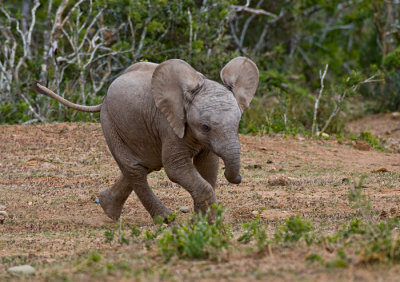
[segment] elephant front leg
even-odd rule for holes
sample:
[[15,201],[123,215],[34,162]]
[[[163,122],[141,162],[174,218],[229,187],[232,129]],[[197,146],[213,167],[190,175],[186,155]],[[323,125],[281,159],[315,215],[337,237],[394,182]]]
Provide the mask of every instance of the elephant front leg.
[[219,157],[208,149],[202,150],[199,154],[194,157],[193,162],[196,168],[200,174],[214,189],[215,191],[216,186],[218,173],[219,163]]
[[163,150],[163,164],[166,172],[170,180],[180,185],[189,192],[193,199],[195,212],[200,212],[205,213],[208,208],[213,204],[217,202],[214,190],[211,184],[203,178],[199,172],[195,167],[190,156],[187,152],[182,152],[178,153],[170,148],[167,150]]

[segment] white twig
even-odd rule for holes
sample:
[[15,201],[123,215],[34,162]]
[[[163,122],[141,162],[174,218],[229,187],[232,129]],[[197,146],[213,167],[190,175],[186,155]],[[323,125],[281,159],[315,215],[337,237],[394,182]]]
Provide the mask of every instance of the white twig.
[[247,6],[232,5],[230,6],[234,11],[239,12],[245,12],[250,13],[256,15],[261,15],[268,16],[274,18],[278,18],[278,16],[276,14],[266,11],[262,9],[258,9],[250,8]]
[[192,46],[193,34],[192,17],[190,10],[189,8],[187,11],[188,12],[189,28],[189,58],[191,58],[192,52]]
[[[346,97],[349,90],[350,89],[345,89],[341,95],[339,95],[339,96],[332,112],[320,132],[324,132],[327,128],[332,120],[340,111],[345,98]],[[356,91],[360,85],[366,84],[369,83],[385,81],[382,79],[375,80],[374,78],[378,75],[374,73],[374,75],[366,79],[351,86],[350,88],[352,91]]]
[[317,124],[317,113],[319,105],[319,102],[321,98],[324,88],[324,79],[328,69],[328,64],[326,64],[325,69],[323,73],[321,73],[321,69],[319,72],[320,80],[320,82],[321,85],[319,93],[315,100],[314,109],[313,119],[312,128],[312,135],[316,135],[314,134],[318,131],[317,129],[318,125]]

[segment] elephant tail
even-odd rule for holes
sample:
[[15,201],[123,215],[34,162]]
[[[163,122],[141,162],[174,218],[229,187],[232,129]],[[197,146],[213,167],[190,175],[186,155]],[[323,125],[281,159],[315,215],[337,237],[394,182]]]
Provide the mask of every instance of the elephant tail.
[[63,98],[55,93],[49,89],[43,86],[37,82],[35,82],[33,87],[34,88],[32,89],[38,93],[51,97],[57,100],[64,105],[79,111],[88,112],[98,112],[101,110],[102,104],[101,104],[94,106],[89,106],[79,105],[71,102]]

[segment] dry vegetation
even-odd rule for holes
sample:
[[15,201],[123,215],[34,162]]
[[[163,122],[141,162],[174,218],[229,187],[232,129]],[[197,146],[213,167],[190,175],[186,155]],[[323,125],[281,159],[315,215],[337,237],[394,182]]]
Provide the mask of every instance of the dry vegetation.
[[[241,136],[242,150],[242,171],[243,183],[238,186],[228,184],[220,172],[217,195],[220,202],[226,209],[225,223],[230,225],[233,236],[230,250],[219,254],[216,260],[194,260],[173,258],[166,263],[155,240],[147,240],[144,235],[146,230],[153,232],[157,228],[134,194],[128,199],[122,214],[127,231],[134,224],[143,232],[137,239],[129,236],[130,244],[120,244],[116,239],[111,243],[106,243],[105,231],[111,229],[116,230],[115,224],[104,215],[99,205],[94,202],[98,191],[113,184],[119,175],[119,171],[106,146],[99,124],[81,123],[59,123],[61,124],[0,126],[0,204],[10,215],[0,226],[0,280],[21,278],[8,273],[7,269],[13,265],[30,264],[37,269],[34,276],[26,279],[45,280],[102,280],[129,279],[189,281],[194,279],[205,280],[247,280],[251,279],[288,280],[354,280],[358,279],[375,280],[394,280],[400,276],[400,267],[397,263],[361,264],[360,254],[351,256],[351,262],[345,267],[329,267],[325,264],[305,260],[312,254],[317,254],[326,261],[333,261],[338,255],[338,249],[332,244],[321,243],[308,245],[302,240],[296,243],[271,245],[262,252],[247,249],[250,245],[239,244],[236,240],[243,232],[242,224],[253,220],[259,215],[261,224],[266,226],[267,237],[272,239],[277,226],[284,224],[284,218],[297,215],[312,222],[319,237],[325,238],[356,217],[358,212],[349,203],[350,182],[356,181],[365,175],[361,191],[369,198],[373,209],[378,211],[377,216],[383,219],[400,216],[400,155],[372,150],[360,151],[353,148],[350,141],[326,140],[316,140],[279,136]],[[170,182],[161,170],[149,176],[149,182],[154,191],[169,208],[177,212],[181,206],[193,206],[189,194],[182,188]],[[190,218],[191,214],[179,214],[175,222]]]

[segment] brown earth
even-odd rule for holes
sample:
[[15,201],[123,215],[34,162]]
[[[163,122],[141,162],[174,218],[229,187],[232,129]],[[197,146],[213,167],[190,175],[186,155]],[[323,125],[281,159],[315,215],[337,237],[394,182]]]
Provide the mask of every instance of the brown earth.
[[[326,258],[334,258],[334,253],[314,246],[298,245],[292,248],[281,248],[257,255],[233,251],[219,262],[182,260],[175,259],[165,264],[156,249],[156,245],[146,246],[146,242],[142,240],[127,245],[105,244],[104,231],[116,225],[103,214],[100,206],[94,202],[100,189],[111,186],[119,176],[119,170],[108,150],[99,124],[81,123],[61,123],[59,124],[0,126],[0,210],[4,209],[9,215],[0,226],[0,279],[17,279],[6,271],[11,265],[30,264],[37,268],[36,276],[25,279],[48,280],[58,280],[66,278],[73,280],[177,280],[216,280],[237,281],[261,279],[266,280],[397,280],[400,274],[400,265],[386,265],[370,266],[355,264],[343,269],[327,269],[324,265],[306,263],[305,258],[316,251]],[[348,199],[349,187],[346,181],[355,182],[364,175],[363,191],[371,201],[373,208],[389,217],[400,215],[400,155],[372,150],[362,151],[355,149],[350,142],[339,142],[335,139],[319,140],[278,136],[241,136],[242,150],[242,184],[237,186],[226,183],[221,167],[217,195],[220,203],[227,208],[225,223],[231,224],[234,237],[240,236],[242,223],[254,219],[257,214],[268,226],[269,235],[285,218],[298,214],[311,220],[323,234],[330,234],[354,217],[356,211],[350,207]],[[166,179],[165,171],[149,174],[149,183],[159,197],[170,209],[177,211],[182,206],[193,206],[189,194],[182,188]],[[127,226],[135,224],[142,230],[155,228],[151,219],[135,195],[131,195],[124,207],[122,216]],[[94,251],[100,253],[108,268],[117,270],[105,271],[87,263],[86,256]],[[375,125],[376,117],[360,123],[371,125],[370,131],[377,135],[383,125]],[[179,217],[191,217],[188,213]]]

